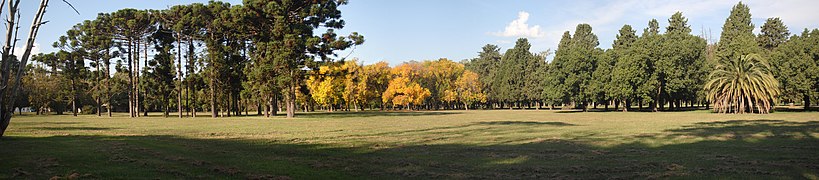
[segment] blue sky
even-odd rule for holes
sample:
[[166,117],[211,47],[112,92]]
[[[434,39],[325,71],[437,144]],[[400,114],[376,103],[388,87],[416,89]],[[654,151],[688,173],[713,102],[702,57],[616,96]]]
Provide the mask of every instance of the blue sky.
[[[393,65],[406,61],[448,58],[457,61],[475,57],[484,44],[497,44],[504,51],[512,46],[518,37],[528,37],[534,53],[556,48],[559,39],[564,31],[573,31],[577,23],[589,23],[600,40],[600,47],[609,49],[619,28],[625,24],[630,24],[640,33],[650,19],[657,19],[662,27],[666,26],[668,17],[679,10],[688,18],[694,35],[710,34],[714,41],[718,40],[720,29],[731,9],[738,1],[704,0],[673,0],[567,1],[517,0],[513,1],[489,0],[416,0],[412,1],[350,0],[349,4],[342,7],[343,17],[348,25],[338,33],[347,34],[354,31],[365,35],[366,42],[355,50],[351,56],[358,58],[368,64],[384,60]],[[183,0],[164,0],[160,1],[138,0],[69,0],[80,12],[79,16],[60,0],[53,0],[44,20],[51,21],[43,26],[36,42],[40,45],[34,52],[50,52],[55,50],[50,45],[73,25],[86,19],[92,19],[100,12],[110,12],[124,8],[149,9],[163,9],[173,5],[207,1]],[[819,0],[792,0],[764,1],[754,0],[744,2],[750,6],[756,33],[767,17],[781,17],[792,33],[799,33],[805,28],[819,28],[819,12],[814,9],[819,6]],[[33,0],[24,0],[21,4],[23,18],[22,29],[26,29],[39,1]],[[231,0],[230,4],[240,4],[241,0]],[[20,36],[24,37],[27,30],[22,30]],[[348,52],[339,52],[344,56]]]

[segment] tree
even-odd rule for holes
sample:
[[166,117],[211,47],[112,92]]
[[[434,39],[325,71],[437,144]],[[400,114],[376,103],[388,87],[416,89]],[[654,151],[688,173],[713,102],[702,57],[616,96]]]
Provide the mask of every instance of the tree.
[[[15,28],[15,24],[19,26],[19,6],[20,0],[9,0],[9,9],[7,23],[7,28],[5,41],[0,59],[0,137],[3,137],[5,131],[9,125],[13,112],[14,104],[19,93],[21,85],[21,81],[23,74],[23,70],[26,65],[31,54],[31,50],[34,44],[37,34],[42,23],[46,8],[48,5],[49,0],[43,0],[41,1],[33,19],[25,45],[23,54],[19,56],[14,55],[12,51],[16,45],[17,39],[16,35],[19,28]],[[20,57],[18,65],[15,69],[11,69],[13,62],[18,62],[16,57]],[[16,70],[12,84],[8,81],[12,78],[11,72]],[[0,8],[1,13],[3,8]]]
[[81,80],[87,75],[86,71],[85,60],[86,54],[85,46],[88,42],[86,38],[82,38],[83,30],[83,24],[79,23],[66,32],[66,35],[60,37],[58,41],[53,43],[53,47],[61,49],[56,55],[58,60],[59,61],[64,64],[61,72],[68,81],[70,85],[70,88],[68,93],[71,103],[73,116],[77,116],[77,105],[78,93],[83,91],[78,88],[80,88]]
[[382,103],[381,96],[386,90],[388,88],[391,77],[390,67],[387,62],[382,61],[377,63],[363,66],[361,74],[362,79],[359,86],[363,88],[359,93],[358,97],[362,99],[362,103],[377,103],[380,109],[383,110],[384,106],[384,103]]
[[502,56],[500,52],[500,48],[498,46],[490,44],[486,44],[479,53],[477,58],[472,59],[464,64],[465,65],[465,69],[474,72],[478,74],[480,82],[484,86],[480,88],[484,91],[483,92],[487,97],[487,101],[494,102],[499,101],[498,96],[498,92],[494,88],[496,83],[494,82],[496,74],[499,68]]
[[455,83],[457,91],[457,97],[459,101],[463,103],[466,110],[469,110],[469,106],[473,105],[475,103],[480,102],[484,102],[487,100],[486,96],[481,89],[482,85],[478,75],[479,74],[466,70],[458,79]]
[[726,20],[722,28],[722,31],[717,49],[717,55],[721,62],[731,59],[739,58],[739,56],[756,53],[758,53],[758,46],[753,32],[754,26],[751,21],[751,16],[749,7],[741,2],[734,6],[733,7],[729,16]]
[[[635,45],[635,49],[638,53],[635,58],[642,59],[642,61],[637,62],[639,66],[643,67],[643,73],[645,81],[639,86],[638,91],[642,97],[638,99],[638,103],[642,103],[644,101],[648,101],[651,110],[655,112],[660,110],[658,106],[662,106],[662,102],[660,102],[662,89],[659,88],[663,87],[659,81],[662,78],[658,72],[658,66],[663,66],[658,62],[662,57],[661,52],[654,49],[662,45],[663,37],[659,32],[659,28],[658,21],[655,19],[650,20],[647,28],[645,28],[643,33]],[[630,107],[632,105],[627,102],[626,107]]]
[[159,97],[159,104],[164,111],[163,116],[166,117],[169,115],[169,106],[171,105],[170,98],[175,88],[174,77],[173,56],[170,51],[174,48],[173,44],[176,40],[171,33],[170,30],[160,26],[156,32],[152,36],[151,42],[152,41],[157,52],[153,60],[148,62],[148,67],[150,70],[145,76],[149,81],[153,82],[151,87],[152,91],[147,93],[153,93],[154,95]]
[[[296,90],[302,82],[305,74],[300,70],[306,66],[314,66],[313,61],[317,59],[330,61],[336,50],[343,50],[355,45],[363,44],[363,37],[355,33],[346,37],[337,37],[334,30],[343,28],[345,23],[341,18],[341,12],[338,7],[347,1],[335,0],[303,1],[277,1],[255,0],[245,0],[243,3],[247,9],[247,18],[253,19],[248,25],[253,33],[255,43],[265,45],[258,45],[257,52],[267,54],[271,56],[256,56],[263,58],[272,58],[272,63],[278,72],[276,80],[285,87],[285,100],[287,108],[287,118],[293,118],[295,111],[295,98]],[[320,28],[327,30],[322,35],[315,35],[314,30]],[[265,78],[273,78],[271,75]]]
[[634,47],[633,47],[638,38],[635,29],[634,31],[630,25],[624,25],[620,30],[613,43],[612,48],[609,53],[611,59],[614,63],[614,65],[611,69],[611,80],[608,86],[609,90],[606,95],[618,102],[615,102],[616,107],[620,102],[624,105],[623,112],[628,111],[629,107],[625,106],[626,102],[636,97],[636,91],[643,78],[642,76],[645,72],[642,71],[640,60],[645,58],[640,58],[635,56],[638,54]]
[[571,49],[572,38],[570,32],[565,31],[558,45],[558,49],[555,52],[555,56],[551,63],[548,65],[547,78],[546,77],[547,84],[544,88],[544,93],[547,100],[553,106],[556,104],[565,104],[569,102],[569,90],[565,83],[568,73],[565,68]]
[[714,111],[722,113],[734,113],[757,112],[765,114],[769,113],[776,101],[779,94],[779,83],[770,73],[770,66],[767,61],[757,54],[748,54],[735,59],[720,61],[713,72],[709,75],[709,81],[705,84],[705,88],[709,91],[708,96],[709,101],[714,102]]
[[341,69],[343,76],[340,77],[343,78],[343,88],[342,97],[344,101],[345,108],[346,112],[350,110],[350,105],[353,105],[353,109],[357,110],[359,106],[363,106],[362,103],[365,100],[361,98],[364,90],[366,92],[366,83],[362,84],[361,82],[366,80],[362,73],[362,66],[357,63],[359,63],[357,59],[352,60],[343,62]]
[[342,96],[345,90],[345,79],[342,65],[338,63],[331,63],[320,67],[317,73],[312,74],[306,82],[307,86],[310,90],[310,94],[313,100],[320,105],[327,107],[330,112],[332,112],[337,104],[341,103],[343,99]]
[[129,82],[128,88],[129,106],[129,111],[130,117],[137,117],[139,112],[139,64],[141,40],[146,39],[147,35],[153,32],[153,20],[147,11],[142,11],[134,9],[121,9],[111,14],[111,23],[115,40],[127,47],[120,51],[128,54],[127,59]]
[[509,104],[509,108],[511,109],[514,103],[519,103],[524,100],[525,100],[524,89],[526,81],[521,77],[526,77],[529,72],[526,72],[526,65],[529,60],[533,58],[529,50],[531,46],[526,38],[519,38],[514,47],[506,51],[501,59],[501,63],[494,81],[496,84],[495,88],[498,92],[500,100]]
[[609,103],[608,101],[612,98],[609,95],[612,90],[613,85],[612,82],[612,72],[615,65],[615,61],[612,57],[613,51],[611,50],[603,51],[601,50],[594,53],[598,56],[594,57],[597,60],[595,69],[592,73],[592,78],[587,89],[587,90],[591,96],[591,100],[597,103],[593,104],[594,108],[601,103],[605,105],[605,110],[609,109],[608,108]]
[[457,100],[455,90],[455,85],[454,83],[464,70],[463,64],[457,63],[446,58],[442,58],[434,61],[425,61],[422,63],[423,69],[420,74],[421,76],[419,83],[421,86],[427,88],[431,93],[430,99],[427,102],[431,104],[432,108],[437,109],[443,104],[447,107],[451,108],[450,106],[453,101]]
[[779,46],[772,52],[771,60],[773,68],[772,73],[780,84],[780,98],[786,102],[798,102],[802,101],[805,110],[810,109],[812,100],[817,98],[819,94],[816,90],[819,89],[819,69],[819,46],[815,45],[819,42],[819,30],[808,31],[806,28],[800,35],[793,35],[790,39]]
[[705,40],[699,37],[690,34],[691,30],[687,23],[687,19],[680,12],[676,12],[669,20],[669,24],[663,37],[661,57],[656,64],[655,69],[660,87],[658,88],[660,91],[657,100],[660,102],[667,102],[673,108],[680,108],[682,102],[689,102],[689,104],[694,101],[707,74],[703,69],[705,64],[705,52],[707,44]]
[[387,88],[382,95],[382,103],[390,103],[394,110],[396,105],[403,106],[407,109],[415,109],[413,106],[422,104],[425,99],[431,96],[431,92],[426,88],[422,87],[418,82],[422,77],[421,71],[424,69],[422,64],[416,61],[412,61],[401,64],[391,70],[392,77]]
[[592,29],[590,25],[586,24],[579,24],[577,26],[568,49],[565,65],[561,71],[565,71],[567,75],[565,79],[565,83],[567,87],[570,101],[576,103],[585,111],[587,107],[587,103],[592,99],[594,90],[590,90],[590,87],[592,75],[596,67],[596,63],[601,56],[602,50],[596,47],[600,44],[599,43],[596,35],[592,33]]
[[773,18],[768,18],[765,23],[761,27],[761,33],[756,38],[758,44],[762,48],[768,51],[772,51],[777,47],[787,41],[790,34],[787,27],[778,17]]

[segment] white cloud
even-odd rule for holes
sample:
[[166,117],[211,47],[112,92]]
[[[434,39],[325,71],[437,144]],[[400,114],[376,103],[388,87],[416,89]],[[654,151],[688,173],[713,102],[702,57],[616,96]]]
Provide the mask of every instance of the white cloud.
[[545,35],[542,31],[540,25],[531,26],[531,28],[527,22],[529,18],[530,14],[524,11],[518,12],[518,18],[509,23],[505,28],[503,32],[491,33],[497,36],[510,37],[542,37]]
[[[819,12],[814,8],[819,7],[819,1],[781,0],[783,1],[751,1],[747,3],[750,8],[753,19],[766,19],[772,17],[779,17],[791,29],[792,33],[798,33],[802,31],[802,28],[819,28],[816,26],[819,21]],[[763,24],[755,24],[756,28],[758,28]]]
[[[25,42],[18,42],[16,46],[13,50],[14,55],[18,56],[18,57],[23,55],[24,51]],[[40,44],[35,42],[31,50],[30,55],[35,55],[41,53]]]

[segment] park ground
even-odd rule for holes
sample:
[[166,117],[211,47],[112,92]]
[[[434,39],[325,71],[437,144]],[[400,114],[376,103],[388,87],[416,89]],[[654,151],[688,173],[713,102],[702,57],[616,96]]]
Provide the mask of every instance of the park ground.
[[532,110],[485,110],[480,111],[353,112],[313,113],[299,114],[296,119],[252,117],[208,118],[167,118],[157,117],[129,118],[122,114],[112,117],[52,115],[44,116],[24,115],[13,118],[6,137],[0,140],[0,179],[47,179],[51,178],[110,179],[407,179],[617,179],[653,178],[816,179],[819,175],[819,112],[781,112],[765,115],[748,114],[740,115],[711,113],[707,111],[661,112],[587,112]]

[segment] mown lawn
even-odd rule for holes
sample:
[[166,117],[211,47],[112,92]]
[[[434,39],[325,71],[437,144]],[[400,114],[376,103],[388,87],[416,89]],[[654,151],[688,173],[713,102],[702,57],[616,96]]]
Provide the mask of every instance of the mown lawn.
[[704,111],[648,113],[644,112],[591,112],[583,113],[536,110],[492,110],[485,111],[369,112],[307,113],[293,119],[253,117],[209,118],[126,118],[124,113],[113,118],[90,116],[22,116],[13,118],[6,137],[0,140],[0,179],[38,179],[78,177],[88,179],[386,179],[559,179],[712,178],[751,178],[816,179],[819,174],[819,113],[782,112],[766,115],[733,115],[715,114]]

